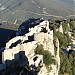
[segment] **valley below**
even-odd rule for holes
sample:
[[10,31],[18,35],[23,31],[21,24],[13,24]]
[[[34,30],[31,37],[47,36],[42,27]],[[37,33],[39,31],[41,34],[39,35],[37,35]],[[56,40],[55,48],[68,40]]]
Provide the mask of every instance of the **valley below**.
[[44,17],[44,19],[54,18],[58,19],[62,19],[71,18],[75,17],[74,10],[74,1],[70,0],[72,1],[68,0],[64,1],[65,0],[12,0],[14,1],[10,0],[0,0],[0,22],[4,22],[7,21],[13,23],[17,20],[17,24],[20,24],[28,19],[32,17],[36,18],[40,17]]

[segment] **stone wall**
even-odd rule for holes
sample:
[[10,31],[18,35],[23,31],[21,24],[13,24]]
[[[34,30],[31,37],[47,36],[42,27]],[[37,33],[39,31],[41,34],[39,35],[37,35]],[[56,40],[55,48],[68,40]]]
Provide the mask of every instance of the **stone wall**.
[[4,48],[9,49],[9,47],[10,47],[12,43],[14,43],[19,40],[23,41],[22,42],[29,39],[27,38],[29,37],[21,36],[17,36],[13,38],[14,39],[8,40],[10,41],[6,43],[6,47]]
[[[20,52],[21,51],[25,51],[25,55],[28,56],[29,53],[32,52],[32,49],[33,51],[35,44],[38,42],[34,41],[32,42],[25,43],[23,44],[19,44],[15,47],[11,48],[13,49],[8,49],[4,50],[4,56],[3,61],[10,60],[12,61],[13,59],[17,60],[18,58],[18,57],[15,59],[14,55]],[[34,53],[35,52],[31,53],[34,54]]]
[[39,43],[43,44],[45,50],[49,50],[53,56],[54,54],[54,50],[53,37],[53,30],[48,33],[47,31],[47,33],[41,32],[34,34],[34,40],[38,41]]
[[[57,64],[55,65],[51,64],[53,65],[51,65],[52,69],[49,73],[48,70],[47,71],[46,67],[43,63],[43,66],[38,74],[39,75],[48,75],[46,74],[53,75],[58,75],[59,67],[60,63],[59,52],[59,42],[57,39],[57,55],[55,56],[54,48],[53,39],[53,30],[50,30],[49,27],[49,22],[48,21],[44,21],[42,22],[38,25],[34,27],[30,28],[29,29],[29,33],[27,33],[23,36],[17,36],[12,39],[7,43],[6,44],[5,51],[4,49],[3,56],[3,61],[6,65],[6,62],[4,61],[10,60],[8,61],[16,60],[14,61],[19,60],[19,53],[20,51],[24,51],[27,58],[28,58],[29,64],[29,65],[33,65],[32,64],[36,66],[38,65],[41,60],[43,60],[43,57],[40,55],[39,55],[37,60],[34,62],[33,59],[35,58],[35,54],[34,50],[36,47],[38,42],[39,45],[39,43],[43,45],[44,49],[44,50],[48,50],[53,55],[56,60]],[[17,45],[10,48],[10,46],[16,42],[16,41],[20,40],[21,40],[21,42],[16,44]],[[29,37],[33,35],[34,36],[33,40],[29,40],[28,36]],[[48,32],[43,32],[42,29],[43,28]],[[10,63],[8,62],[8,64],[12,64]]]

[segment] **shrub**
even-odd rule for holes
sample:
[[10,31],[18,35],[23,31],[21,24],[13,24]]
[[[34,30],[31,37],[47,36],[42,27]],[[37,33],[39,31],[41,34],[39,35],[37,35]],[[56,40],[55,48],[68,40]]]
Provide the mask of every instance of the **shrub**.
[[48,66],[53,63],[55,64],[55,62],[53,58],[52,60],[52,55],[48,50],[44,50],[43,45],[39,44],[41,45],[37,45],[37,47],[35,49],[35,53],[38,54],[43,55],[43,61],[46,66]]
[[40,67],[39,66],[35,68],[35,71],[38,73],[40,71]]

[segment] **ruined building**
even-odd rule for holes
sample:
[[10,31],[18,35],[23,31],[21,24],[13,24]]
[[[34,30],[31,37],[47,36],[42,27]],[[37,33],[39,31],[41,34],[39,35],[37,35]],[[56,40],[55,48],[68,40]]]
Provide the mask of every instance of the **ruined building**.
[[[23,61],[22,66],[23,66],[28,63],[29,63],[30,67],[31,65],[35,65],[36,68],[39,64],[41,65],[42,63],[42,67],[39,73],[37,74],[40,75],[48,75],[46,74],[53,75],[58,75],[59,67],[60,63],[59,50],[59,42],[57,39],[57,55],[55,56],[54,48],[53,39],[53,30],[50,30],[49,27],[49,21],[45,20],[46,21],[43,21],[39,24],[35,26],[28,28],[28,32],[21,36],[18,35],[24,32],[21,31],[24,30],[24,27],[21,27],[17,33],[18,36],[14,37],[13,39],[9,40],[10,41],[6,43],[6,46],[3,52],[2,53],[2,64],[0,64],[0,70],[1,70],[5,69],[9,66],[14,62],[19,60],[21,58]],[[52,69],[50,72],[48,72],[43,62],[43,56],[41,55],[36,55],[34,51],[34,50],[37,46],[37,44],[42,44],[45,50],[48,50],[53,55],[56,60],[56,65],[51,64],[53,65],[51,65]],[[35,61],[32,59],[37,58]]]

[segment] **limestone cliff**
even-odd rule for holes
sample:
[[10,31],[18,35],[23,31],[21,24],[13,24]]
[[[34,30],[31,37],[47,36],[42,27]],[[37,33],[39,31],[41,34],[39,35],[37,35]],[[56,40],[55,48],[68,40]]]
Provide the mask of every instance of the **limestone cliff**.
[[[26,55],[27,59],[28,57],[29,66],[35,65],[34,66],[37,67],[38,67],[39,63],[41,65],[42,63],[42,68],[41,66],[39,73],[38,71],[38,75],[58,75],[59,70],[60,66],[60,62],[59,51],[59,41],[58,39],[54,40],[56,41],[55,43],[57,48],[55,52],[54,48],[54,44],[53,39],[54,41],[53,34],[53,30],[50,30],[49,27],[49,21],[46,20],[46,21],[41,22],[40,24],[33,27],[29,28],[28,29],[29,32],[24,34],[25,35],[19,36],[17,36],[10,40],[7,44],[6,42],[6,46],[5,49],[3,53],[3,61],[5,64],[5,66],[9,66],[12,64],[8,62],[6,64],[6,60],[12,60],[10,61],[15,60],[13,61],[19,60],[19,56],[22,55],[21,56],[23,55],[22,52],[26,52],[23,54]],[[55,65],[53,64],[50,65],[49,68],[51,67],[51,70],[48,70],[43,62],[43,56],[41,55],[36,55],[34,51],[35,47],[36,49],[37,44],[42,44],[44,48],[44,50],[48,50],[52,55],[54,60],[55,59],[56,60],[56,64]],[[19,32],[18,30],[17,35],[18,35],[20,31],[20,33],[21,35],[22,29],[25,30],[23,29],[25,28],[21,28]],[[26,63],[24,62],[26,62],[25,60],[23,61],[24,63],[23,65],[22,63],[23,67]],[[36,62],[35,60],[34,62],[34,58],[37,58]],[[34,69],[32,66],[32,70],[34,70]],[[33,74],[35,75],[35,73]],[[21,51],[21,54],[20,53]]]

